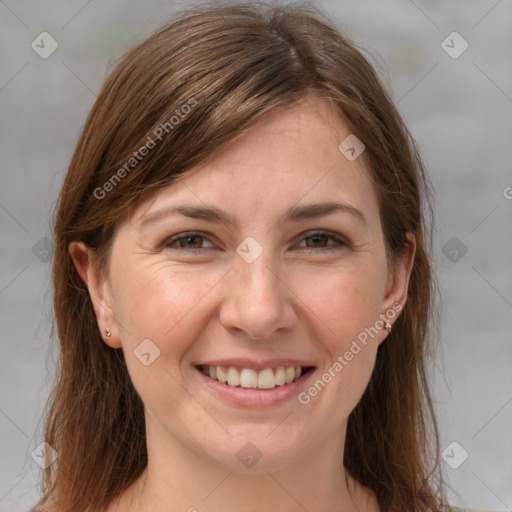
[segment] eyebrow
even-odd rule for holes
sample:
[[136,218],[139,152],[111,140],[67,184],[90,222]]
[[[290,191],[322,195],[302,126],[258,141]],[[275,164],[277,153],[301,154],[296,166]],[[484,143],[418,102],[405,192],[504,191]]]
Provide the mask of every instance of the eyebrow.
[[[237,224],[233,217],[226,212],[215,207],[198,206],[190,205],[175,205],[177,206],[166,207],[144,216],[139,221],[141,227],[150,224],[154,223],[166,217],[176,215],[181,215],[190,218],[203,220],[215,223],[222,223],[231,228],[235,228]],[[349,204],[334,201],[332,202],[316,203],[300,206],[294,206],[287,211],[284,217],[279,223],[286,222],[297,222],[341,212],[350,214],[357,220],[368,227],[368,223],[364,215],[360,210]]]

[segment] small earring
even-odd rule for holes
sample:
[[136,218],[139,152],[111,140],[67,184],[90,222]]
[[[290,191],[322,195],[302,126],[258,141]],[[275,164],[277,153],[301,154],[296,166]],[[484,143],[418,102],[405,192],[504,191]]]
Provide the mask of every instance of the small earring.
[[388,320],[385,325],[385,328],[389,331],[387,332],[391,332],[392,328],[392,325]]
[[108,327],[105,331],[106,335],[106,339],[108,340],[111,336],[111,333],[109,328]]

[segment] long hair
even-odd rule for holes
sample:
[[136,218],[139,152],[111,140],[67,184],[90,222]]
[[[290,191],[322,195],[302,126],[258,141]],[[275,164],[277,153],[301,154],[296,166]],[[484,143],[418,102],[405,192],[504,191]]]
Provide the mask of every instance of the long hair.
[[92,249],[98,263],[106,266],[116,226],[147,193],[169,185],[212,159],[266,115],[314,94],[330,101],[365,146],[364,159],[377,193],[387,254],[393,262],[408,244],[407,231],[416,236],[416,254],[409,285],[407,303],[386,341],[379,346],[374,371],[362,398],[348,419],[344,464],[354,478],[374,491],[383,511],[399,510],[440,512],[445,504],[439,452],[439,437],[430,390],[427,365],[437,334],[435,307],[436,284],[431,266],[432,220],[431,185],[415,143],[373,66],[351,40],[317,7],[304,3],[282,4],[225,2],[217,5],[196,6],[179,14],[122,57],[105,82],[88,117],[77,144],[58,199],[55,212],[53,278],[55,319],[60,348],[56,382],[46,408],[44,440],[58,452],[58,459],[43,472],[42,497],[33,510],[62,512],[102,510],[140,476],[147,464],[143,403],[129,377],[122,351],[106,346],[99,331],[89,293],[73,264],[68,248],[71,241],[82,241]]

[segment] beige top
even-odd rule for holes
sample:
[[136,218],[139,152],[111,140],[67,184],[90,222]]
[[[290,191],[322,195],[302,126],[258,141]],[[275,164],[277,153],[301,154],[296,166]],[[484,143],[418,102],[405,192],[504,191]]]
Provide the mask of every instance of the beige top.
[[454,506],[450,506],[449,511],[450,512],[494,512],[487,509],[475,509],[465,508],[461,508]]

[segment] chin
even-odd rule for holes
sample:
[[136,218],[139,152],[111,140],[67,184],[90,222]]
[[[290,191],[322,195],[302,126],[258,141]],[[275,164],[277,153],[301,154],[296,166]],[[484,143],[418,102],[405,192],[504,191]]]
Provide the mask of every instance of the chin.
[[255,425],[250,428],[241,429],[235,434],[230,431],[234,437],[220,442],[216,446],[222,446],[222,451],[212,451],[208,446],[204,446],[204,452],[208,453],[212,459],[229,470],[241,474],[264,474],[281,470],[300,459],[307,443],[306,439],[295,439],[285,431],[278,433],[272,430],[281,428],[274,424],[271,428],[267,425]]

